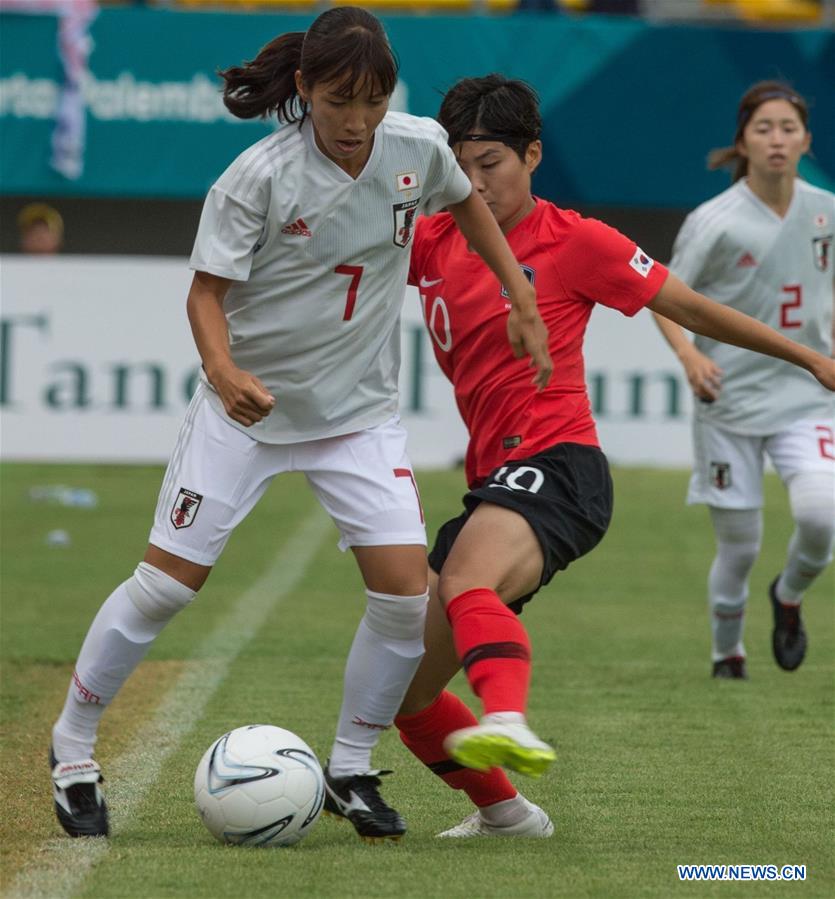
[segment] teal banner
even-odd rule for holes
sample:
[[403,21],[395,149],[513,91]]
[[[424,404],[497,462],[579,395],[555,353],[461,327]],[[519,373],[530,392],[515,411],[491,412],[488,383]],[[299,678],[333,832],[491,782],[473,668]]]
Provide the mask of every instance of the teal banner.
[[[754,81],[777,76],[788,80],[811,101],[814,158],[804,163],[803,175],[815,183],[835,190],[835,32],[820,30],[781,31],[657,25],[630,18],[520,14],[508,17],[387,17],[384,22],[401,63],[401,79],[392,106],[419,115],[435,115],[443,92],[461,77],[497,71],[527,80],[541,95],[544,120],[544,162],[534,184],[537,192],[561,203],[683,208],[693,206],[728,185],[727,175],[705,171],[706,152],[731,141],[739,96]],[[57,49],[57,21],[51,17],[10,14],[0,16],[0,191],[6,194],[124,197],[198,198],[241,150],[269,132],[269,124],[237,121],[227,114],[220,100],[216,70],[252,58],[263,44],[281,32],[305,29],[313,17],[266,14],[195,13],[143,8],[107,8],[91,24],[92,51],[81,83],[86,127],[81,172],[74,178],[53,168],[51,147],[66,74]]]

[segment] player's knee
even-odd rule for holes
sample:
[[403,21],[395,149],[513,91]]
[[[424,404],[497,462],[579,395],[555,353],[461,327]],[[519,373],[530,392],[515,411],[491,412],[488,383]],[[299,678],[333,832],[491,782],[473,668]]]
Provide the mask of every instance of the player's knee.
[[835,477],[825,472],[800,473],[793,478],[789,485],[790,503],[797,530],[796,537],[801,553],[812,561],[825,564],[831,560],[835,541]]
[[759,555],[761,546],[760,542],[730,542],[718,541],[717,546],[715,564],[720,567],[723,571],[740,578],[746,578],[751,571]]
[[367,626],[380,636],[397,641],[414,641],[422,646],[426,616],[428,597],[428,592],[415,596],[392,595],[366,590],[368,600],[365,615]]
[[133,575],[126,583],[126,590],[131,601],[137,609],[149,619],[157,621],[167,621],[189,604],[197,593],[159,569],[145,562],[140,562]]
[[729,509],[710,507],[710,513],[716,539],[719,545],[736,544],[760,547],[763,531],[762,514],[761,509]]

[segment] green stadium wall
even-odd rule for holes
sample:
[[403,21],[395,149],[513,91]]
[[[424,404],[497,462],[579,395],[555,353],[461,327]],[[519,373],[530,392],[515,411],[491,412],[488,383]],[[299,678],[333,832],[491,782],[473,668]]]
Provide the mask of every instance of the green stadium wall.
[[[537,192],[564,205],[687,209],[726,187],[727,175],[705,171],[706,152],[731,141],[738,98],[752,81],[776,77],[787,79],[812,102],[815,157],[804,164],[803,175],[815,183],[835,190],[835,33],[827,30],[778,31],[654,24],[635,19],[521,14],[507,17],[386,17],[385,24],[401,62],[401,82],[393,105],[419,115],[435,115],[442,92],[459,78],[497,71],[529,81],[541,95],[544,117],[545,161],[535,183]],[[71,181],[49,167],[50,140],[62,71],[56,48],[56,19],[7,13],[0,18],[0,193],[9,196],[197,200],[241,149],[268,133],[268,124],[237,122],[226,115],[218,96],[216,70],[254,56],[258,48],[278,33],[306,28],[311,16],[108,8],[92,24],[93,49],[88,82],[87,138],[83,174]]]

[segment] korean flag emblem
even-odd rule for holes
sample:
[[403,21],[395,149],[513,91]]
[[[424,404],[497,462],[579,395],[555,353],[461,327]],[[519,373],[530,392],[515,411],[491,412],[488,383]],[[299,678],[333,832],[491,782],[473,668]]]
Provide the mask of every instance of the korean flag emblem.
[[636,247],[635,252],[629,264],[641,277],[646,278],[654,265],[654,261],[643,252],[640,247]]

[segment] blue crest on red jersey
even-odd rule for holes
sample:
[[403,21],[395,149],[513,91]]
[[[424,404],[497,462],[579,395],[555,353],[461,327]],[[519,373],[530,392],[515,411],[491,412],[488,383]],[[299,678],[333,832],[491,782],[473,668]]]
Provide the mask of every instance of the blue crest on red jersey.
[[[535,284],[535,276],[536,274],[534,269],[524,264],[520,264],[520,267],[523,273],[532,286]],[[509,299],[509,294],[503,284],[501,287],[501,297]]]

